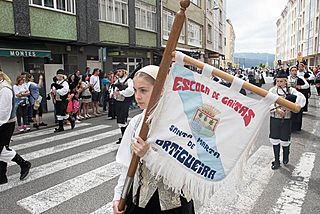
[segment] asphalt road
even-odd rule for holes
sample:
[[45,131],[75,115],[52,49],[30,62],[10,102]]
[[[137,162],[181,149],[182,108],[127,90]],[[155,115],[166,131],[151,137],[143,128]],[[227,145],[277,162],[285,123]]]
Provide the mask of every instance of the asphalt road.
[[[119,167],[115,162],[115,155],[118,147],[115,143],[119,136],[119,131],[114,120],[107,120],[105,116],[82,121],[75,129],[56,134],[52,133],[52,128],[32,132],[14,136],[12,146],[21,155],[32,162],[32,169],[29,176],[23,181],[19,181],[19,167],[13,164],[8,167],[8,175],[9,183],[0,186],[0,214],[13,213],[17,214],[34,213],[50,213],[54,214],[61,213],[111,213],[111,202],[113,195],[113,189],[116,184],[119,173]],[[228,187],[217,192],[206,206],[201,206],[196,201],[197,213],[313,213],[320,213],[320,123],[320,108],[319,97],[312,95],[310,102],[310,111],[304,115],[303,130],[298,134],[293,134],[290,158],[290,164],[276,171],[271,170],[270,166],[273,157],[272,148],[268,141],[268,118],[266,118],[257,138],[257,144],[253,150],[244,170],[242,178],[230,178]],[[258,99],[256,95],[250,94],[248,96]],[[131,116],[139,112],[131,112]]]

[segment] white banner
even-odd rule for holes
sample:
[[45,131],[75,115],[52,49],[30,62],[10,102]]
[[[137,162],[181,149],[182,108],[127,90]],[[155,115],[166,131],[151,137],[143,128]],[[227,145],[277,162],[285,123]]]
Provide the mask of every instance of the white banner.
[[[151,124],[148,141],[159,155],[146,164],[153,174],[164,179],[164,183],[175,190],[193,198],[204,201],[213,194],[213,184],[224,179],[237,166],[239,172],[242,168],[240,162],[247,159],[249,151],[253,144],[253,140],[263,121],[269,113],[269,105],[275,101],[277,97],[270,94],[259,101],[245,96],[239,93],[242,83],[240,79],[236,79],[230,88],[215,82],[209,78],[189,70],[176,62],[171,69],[165,88],[164,93],[155,111],[151,116]],[[211,73],[210,66],[206,66],[204,73]]]

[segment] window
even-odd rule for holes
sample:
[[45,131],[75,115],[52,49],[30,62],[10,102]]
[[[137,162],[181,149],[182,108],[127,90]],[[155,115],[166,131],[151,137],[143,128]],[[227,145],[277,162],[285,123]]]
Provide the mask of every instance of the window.
[[198,0],[191,0],[192,3],[200,7],[200,2],[202,1]]
[[156,7],[152,5],[147,4],[139,1],[136,1],[135,6],[135,13],[136,23],[136,27],[139,28],[147,30],[156,31]]
[[188,44],[195,46],[201,47],[202,45],[202,26],[198,24],[194,23],[196,22],[189,21],[188,24]]
[[126,25],[128,25],[128,0],[99,0],[99,16],[100,20],[116,23]]
[[207,32],[207,40],[208,42],[212,42],[212,27],[209,23],[208,25]]
[[[171,32],[172,27],[175,16],[175,13],[172,12],[167,10],[163,9],[163,38],[164,40],[168,40],[170,32]],[[184,44],[185,42],[185,25],[183,25],[178,42]]]
[[210,12],[213,7],[212,4],[212,0],[207,0],[207,8]]
[[29,4],[32,5],[41,7],[45,8],[49,8],[54,10],[63,11],[69,13],[75,14],[76,13],[75,8],[75,0],[29,0]]

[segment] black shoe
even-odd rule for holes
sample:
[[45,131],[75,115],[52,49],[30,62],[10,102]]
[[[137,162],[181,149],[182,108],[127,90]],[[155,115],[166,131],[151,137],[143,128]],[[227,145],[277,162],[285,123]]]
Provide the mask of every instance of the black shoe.
[[20,176],[20,180],[23,180],[27,176],[29,172],[31,167],[31,163],[30,162],[25,160],[18,154],[16,154],[14,158],[11,160],[17,163],[20,167],[21,169]]
[[74,129],[75,125],[75,121],[74,117],[71,117],[70,121],[71,125],[71,129]]
[[35,123],[33,125],[34,128],[39,129],[39,126],[41,126]]
[[282,149],[283,147],[283,164],[286,165],[288,164],[289,160],[290,146],[290,145],[285,147],[283,145]]
[[62,128],[55,128],[54,133],[61,132],[65,130]]
[[8,181],[6,174],[7,170],[7,164],[6,162],[0,161],[0,185],[3,184],[7,183]]
[[8,179],[6,178],[2,178],[4,179],[0,179],[0,185],[8,183]]
[[117,142],[116,143],[116,144],[120,144],[122,139],[123,138],[119,138]]
[[46,126],[48,125],[43,122],[42,122],[38,125],[41,126]]
[[273,161],[272,164],[271,168],[272,170],[276,170],[276,169],[280,168],[280,162]]
[[20,166],[21,167],[20,180],[22,180],[26,178],[29,173],[31,167],[31,163],[29,161],[25,161],[24,165]]

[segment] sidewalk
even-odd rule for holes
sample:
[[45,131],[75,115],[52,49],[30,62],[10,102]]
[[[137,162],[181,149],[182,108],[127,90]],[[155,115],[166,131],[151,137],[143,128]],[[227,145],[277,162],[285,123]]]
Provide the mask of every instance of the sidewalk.
[[[54,116],[54,112],[46,112],[48,113],[43,113],[43,114],[42,118],[44,123],[48,124],[47,126],[43,126],[38,129],[34,128],[32,123],[28,126],[32,129],[28,132],[30,132],[43,129],[51,128],[57,126],[57,124],[55,122]],[[94,116],[92,112],[94,110],[90,109],[89,110],[89,114],[91,114],[91,118],[89,118],[89,119],[97,117],[105,116],[109,113],[107,111],[105,112],[102,111],[102,106],[100,109],[101,114],[98,116]],[[18,135],[22,134],[27,133],[27,132],[19,132],[17,127],[18,127],[16,122],[16,127],[13,135]],[[88,119],[83,119],[80,121],[85,121]]]

